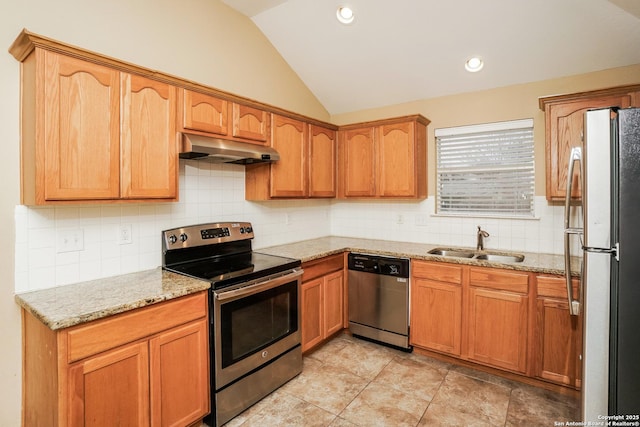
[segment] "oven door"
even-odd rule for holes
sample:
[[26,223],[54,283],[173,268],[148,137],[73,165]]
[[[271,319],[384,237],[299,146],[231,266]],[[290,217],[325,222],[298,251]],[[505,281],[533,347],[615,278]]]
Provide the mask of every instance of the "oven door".
[[295,269],[290,273],[269,279],[263,279],[252,284],[246,284],[213,291],[213,303],[214,325],[211,340],[214,344],[212,356],[215,360],[215,390],[223,387],[293,348],[301,343],[299,299],[300,295],[299,289],[303,270]]

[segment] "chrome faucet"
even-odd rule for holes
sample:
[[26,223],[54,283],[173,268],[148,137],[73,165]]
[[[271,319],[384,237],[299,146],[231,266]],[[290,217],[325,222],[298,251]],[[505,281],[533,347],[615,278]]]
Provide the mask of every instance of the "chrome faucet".
[[488,237],[491,235],[489,233],[481,229],[481,226],[478,226],[477,237],[477,250],[483,250],[484,248],[484,238]]

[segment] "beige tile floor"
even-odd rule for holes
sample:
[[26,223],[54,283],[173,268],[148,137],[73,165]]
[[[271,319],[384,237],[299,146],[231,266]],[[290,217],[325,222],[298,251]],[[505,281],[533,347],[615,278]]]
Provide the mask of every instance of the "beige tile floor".
[[579,404],[576,399],[466,368],[450,364],[412,353],[405,353],[342,334],[305,358],[303,372],[298,376],[229,422],[225,427],[318,426],[338,427],[349,426],[531,426],[553,426],[555,421],[573,421],[578,419]]

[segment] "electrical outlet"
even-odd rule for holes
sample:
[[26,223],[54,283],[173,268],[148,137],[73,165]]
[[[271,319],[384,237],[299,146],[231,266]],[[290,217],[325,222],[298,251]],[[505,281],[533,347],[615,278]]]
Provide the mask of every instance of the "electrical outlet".
[[396,219],[396,223],[399,224],[403,224],[404,222],[404,216],[401,214],[397,214]]
[[291,214],[289,213],[285,213],[285,225],[290,225],[291,223]]
[[118,242],[120,245],[127,244],[131,244],[132,242],[132,225],[130,224],[122,224],[119,226],[118,237]]
[[84,248],[84,242],[83,229],[79,228],[75,229],[61,229],[57,230],[57,243],[56,247],[57,253],[61,253],[78,251],[82,251]]

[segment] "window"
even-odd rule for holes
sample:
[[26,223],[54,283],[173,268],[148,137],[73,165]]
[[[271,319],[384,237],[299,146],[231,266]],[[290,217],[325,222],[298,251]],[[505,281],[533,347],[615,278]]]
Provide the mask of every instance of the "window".
[[435,130],[437,157],[437,212],[444,214],[529,217],[533,217],[534,168],[533,119],[515,121],[441,129]]

